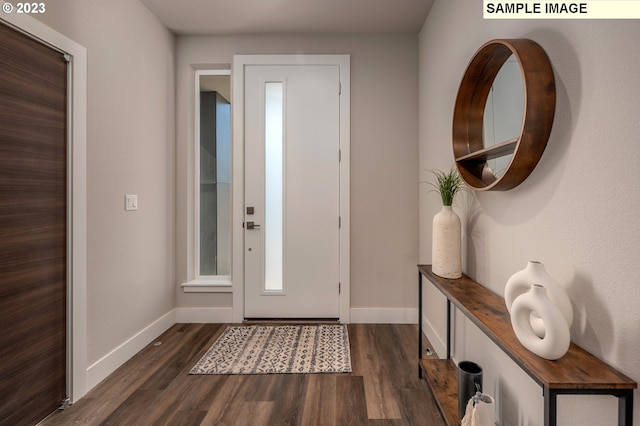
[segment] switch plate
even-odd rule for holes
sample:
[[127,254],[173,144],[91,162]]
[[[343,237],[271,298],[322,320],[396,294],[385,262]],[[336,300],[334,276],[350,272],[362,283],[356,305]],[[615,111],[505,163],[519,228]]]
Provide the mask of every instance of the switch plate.
[[133,211],[138,209],[138,204],[137,195],[131,195],[127,194],[126,196],[125,194],[125,210],[128,211]]

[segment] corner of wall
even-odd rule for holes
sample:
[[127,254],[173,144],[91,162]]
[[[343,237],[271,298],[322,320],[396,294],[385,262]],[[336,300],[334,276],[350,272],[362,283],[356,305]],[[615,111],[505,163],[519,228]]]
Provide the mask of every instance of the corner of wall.
[[176,323],[176,310],[173,309],[140,331],[96,362],[87,368],[87,390],[90,390],[98,384],[135,355],[151,342],[167,330]]

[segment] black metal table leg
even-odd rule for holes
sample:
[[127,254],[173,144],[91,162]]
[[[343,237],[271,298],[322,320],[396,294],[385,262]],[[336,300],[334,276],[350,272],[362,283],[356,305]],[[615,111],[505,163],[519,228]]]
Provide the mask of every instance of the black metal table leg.
[[446,359],[451,359],[451,306],[452,306],[451,302],[448,298],[447,301],[447,321],[446,344]]
[[632,426],[633,420],[633,390],[628,390],[618,395],[618,426]]
[[557,395],[561,394],[568,395],[608,395],[618,397],[618,426],[633,426],[633,389],[558,389],[552,390],[545,388],[543,389],[544,397],[544,406],[545,426],[556,426],[557,422]]
[[556,426],[557,420],[557,393],[547,388],[543,389],[544,397],[544,426]]

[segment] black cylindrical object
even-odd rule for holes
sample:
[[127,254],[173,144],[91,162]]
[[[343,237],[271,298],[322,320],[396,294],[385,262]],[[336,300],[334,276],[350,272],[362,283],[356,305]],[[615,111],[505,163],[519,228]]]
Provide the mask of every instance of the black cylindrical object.
[[470,361],[461,361],[458,365],[458,408],[460,420],[464,417],[468,401],[478,392],[482,392],[482,367],[475,363]]

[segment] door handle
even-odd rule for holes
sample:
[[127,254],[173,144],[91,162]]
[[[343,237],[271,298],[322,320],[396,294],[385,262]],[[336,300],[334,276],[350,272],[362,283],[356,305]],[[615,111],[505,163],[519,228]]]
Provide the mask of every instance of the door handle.
[[246,223],[246,229],[248,230],[257,229],[255,228],[260,228],[260,226],[259,224],[255,224],[253,221],[249,221],[247,222]]

